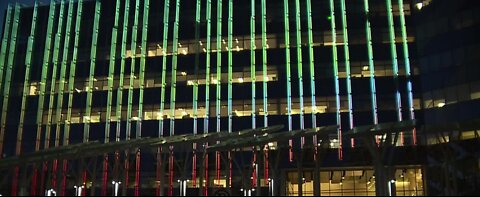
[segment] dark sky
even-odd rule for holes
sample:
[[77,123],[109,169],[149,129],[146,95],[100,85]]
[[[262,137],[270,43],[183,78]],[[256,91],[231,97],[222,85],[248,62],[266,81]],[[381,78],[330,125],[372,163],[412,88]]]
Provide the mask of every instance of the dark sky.
[[[18,3],[16,2],[30,6],[32,6],[34,1],[35,0],[0,0],[0,33],[1,31],[0,35],[4,34],[3,33],[4,22],[4,18],[7,6],[10,3]],[[39,2],[48,2],[48,0],[39,0]]]

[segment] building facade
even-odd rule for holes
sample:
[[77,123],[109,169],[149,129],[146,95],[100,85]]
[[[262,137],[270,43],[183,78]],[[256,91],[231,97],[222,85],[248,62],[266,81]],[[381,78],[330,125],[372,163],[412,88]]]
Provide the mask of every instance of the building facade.
[[[19,158],[23,164],[5,167],[7,181],[0,186],[1,194],[24,195],[41,195],[55,192],[61,195],[215,195],[410,195],[475,193],[474,185],[479,181],[478,156],[473,156],[478,145],[477,124],[450,129],[449,124],[463,125],[478,118],[478,81],[475,61],[478,42],[472,42],[478,23],[478,3],[459,1],[450,9],[447,1],[375,0],[350,1],[346,0],[250,0],[167,0],[161,1],[139,0],[53,0],[48,4],[10,5],[6,12],[0,56],[1,107],[0,150],[4,161],[9,158]],[[233,133],[247,129],[269,127],[282,124],[284,132],[336,126],[326,137],[299,137],[277,140],[251,147],[241,147],[204,154],[209,144],[196,143],[176,146],[140,148],[135,146],[95,155],[96,148],[71,158],[61,158],[29,163],[29,153],[43,153],[60,148],[92,143],[108,144],[139,139],[222,132]],[[461,148],[470,176],[450,180],[437,172],[448,172],[442,164],[458,166],[459,161],[450,156],[436,157],[452,144]],[[363,126],[394,124],[380,133],[369,132],[361,133]],[[466,41],[443,44],[446,37],[461,37]],[[397,125],[415,122],[415,127],[397,130]],[[473,184],[460,191],[458,182],[466,180]],[[448,17],[461,15],[460,23]],[[443,10],[450,10],[449,15],[443,15]]]

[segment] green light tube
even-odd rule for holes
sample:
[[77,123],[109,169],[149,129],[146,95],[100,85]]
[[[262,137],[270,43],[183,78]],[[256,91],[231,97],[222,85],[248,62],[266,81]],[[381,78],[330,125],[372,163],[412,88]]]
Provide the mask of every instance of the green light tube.
[[344,49],[345,63],[346,73],[347,95],[349,114],[349,129],[351,129],[354,127],[353,110],[353,105],[351,82],[351,71],[350,64],[349,49],[348,32],[347,17],[347,13],[346,9],[345,0],[341,0],[341,10],[342,16],[341,14],[342,21]]
[[264,121],[264,127],[268,127],[268,88],[267,83],[269,79],[268,80],[267,71],[267,50],[268,46],[267,41],[267,37],[266,32],[267,34],[266,13],[266,0],[261,0],[262,6],[262,53],[263,59],[262,57],[263,63],[262,67],[263,69],[263,101]]
[[12,9],[11,5],[8,5],[6,16],[4,29],[2,43],[0,51],[0,65],[1,63],[0,70],[0,89],[2,88],[3,82],[3,74],[5,67],[6,63],[5,60],[6,56],[7,48],[8,43],[10,34],[10,24],[12,19],[11,18],[12,12],[11,14]]
[[222,74],[221,70],[222,58],[221,59],[222,53],[222,4],[222,0],[218,0],[217,3],[217,35],[216,50],[217,48],[216,55],[217,59],[216,76],[216,122],[216,131],[220,133],[221,127],[220,129],[221,108],[221,74]]
[[[392,60],[393,77],[396,88],[395,93],[395,104],[397,115],[397,117],[398,121],[402,121],[402,115],[401,96],[398,87],[398,77],[399,73],[398,66],[398,59],[395,40],[396,40],[395,35],[394,21],[393,16],[392,5],[391,0],[386,0],[387,12],[389,31],[390,44]],[[401,138],[403,142],[403,133],[401,133],[402,137]]]
[[33,47],[35,39],[36,24],[37,20],[38,10],[38,3],[39,2],[35,1],[33,12],[31,28],[30,35],[28,38],[26,53],[25,62],[26,67],[25,72],[25,76],[23,84],[23,89],[21,105],[20,112],[20,120],[19,122],[17,135],[16,154],[17,156],[20,155],[21,151],[23,131],[24,124],[24,120],[26,108],[26,102],[29,91],[31,62],[32,61]]
[[163,21],[164,25],[163,30],[164,28],[163,37],[163,50],[162,71],[162,77],[161,98],[160,112],[159,129],[159,136],[163,136],[164,135],[163,131],[164,123],[163,117],[165,102],[165,98],[166,78],[166,69],[167,59],[168,39],[168,33],[169,13],[169,1],[171,0],[165,0],[164,5],[164,19]]
[[[288,130],[291,131],[293,130],[292,119],[292,100],[291,79],[291,73],[290,40],[290,32],[289,11],[289,4],[288,0],[284,0],[284,18],[285,40],[286,62],[286,67],[287,89],[287,104],[288,126]],[[292,152],[293,144],[293,140],[289,139],[289,161],[292,162],[293,160],[293,150]]]
[[[402,36],[403,56],[404,56],[405,72],[407,81],[408,107],[410,114],[409,112],[409,117],[411,120],[415,119],[414,109],[413,102],[412,78],[411,68],[409,56],[409,52],[407,38],[407,34],[404,9],[403,0],[398,0],[399,7],[400,13],[400,23]],[[412,134],[413,144],[416,144],[416,130],[414,129]]]
[[111,43],[109,65],[108,78],[108,82],[107,105],[106,114],[105,133],[105,137],[104,142],[107,143],[110,141],[110,129],[111,119],[112,105],[113,89],[114,73],[116,56],[117,40],[119,18],[120,6],[120,0],[116,0],[115,7],[115,16],[112,31]]
[[[291,81],[291,69],[290,48],[290,34],[289,13],[289,4],[288,0],[284,0],[284,35],[285,39],[286,69],[287,94],[287,106],[288,126],[288,130],[292,132],[292,108]],[[291,152],[291,147],[293,147],[293,142],[290,138],[289,143],[289,148],[290,146],[289,156],[291,162],[293,158],[292,150]]]
[[207,29],[207,33],[206,54],[206,97],[205,110],[204,129],[204,133],[208,133],[209,128],[208,123],[210,107],[209,103],[210,99],[210,66],[211,38],[211,0],[207,0],[207,9],[206,13]]
[[[307,18],[308,38],[309,60],[310,73],[311,95],[312,117],[312,128],[316,128],[316,115],[317,111],[316,106],[316,101],[315,80],[315,74],[314,53],[313,46],[314,42],[313,37],[312,15],[311,4],[311,0],[306,0],[307,6]],[[314,141],[314,145],[318,144],[317,143],[316,137],[315,135],[313,139]]]
[[90,72],[88,81],[88,85],[86,90],[87,94],[86,103],[86,109],[85,116],[83,117],[87,117],[84,126],[84,132],[83,141],[88,143],[89,139],[89,138],[91,115],[92,96],[93,92],[93,87],[95,71],[96,61],[96,55],[98,35],[99,28],[99,24],[101,8],[101,2],[100,0],[96,0],[95,5],[95,12],[93,28],[92,35],[90,58]]
[[51,81],[50,86],[49,100],[47,120],[46,130],[45,137],[45,148],[49,148],[50,146],[50,140],[52,121],[52,116],[54,104],[56,84],[57,78],[56,80],[57,74],[57,66],[59,62],[59,56],[60,46],[62,34],[64,13],[64,9],[65,5],[64,1],[61,1],[60,6],[60,8],[58,20],[57,32],[55,36],[52,61],[53,64]]
[[40,87],[40,92],[38,105],[37,112],[37,128],[36,149],[34,150],[38,151],[40,148],[40,136],[42,131],[43,107],[44,109],[45,92],[46,86],[45,88],[47,77],[49,64],[51,45],[53,25],[55,18],[55,8],[56,4],[55,1],[51,0],[47,27],[46,40],[45,44],[43,61],[42,65],[42,69]]
[[175,134],[174,129],[175,114],[176,92],[177,81],[176,80],[177,73],[178,55],[178,33],[179,29],[180,11],[180,4],[181,0],[177,0],[176,3],[175,18],[173,34],[173,38],[172,65],[171,93],[170,106],[170,115],[171,113],[170,122],[170,135],[172,136]]
[[124,78],[125,66],[126,52],[126,48],[128,32],[129,13],[130,9],[130,0],[126,0],[125,2],[124,13],[124,17],[121,46],[121,57],[119,79],[119,83],[117,91],[116,112],[116,140],[114,141],[120,141],[121,125],[122,105],[123,101],[122,100],[123,94]]
[[136,129],[136,137],[139,138],[141,137],[143,114],[144,89],[145,83],[145,66],[146,58],[148,50],[147,45],[148,34],[148,30],[149,24],[148,25],[149,9],[149,0],[145,0],[144,3],[143,17],[142,34],[141,54],[140,63],[140,69],[139,76],[140,80],[139,84],[140,86],[139,97],[139,101],[138,108],[139,106],[138,114],[139,120],[138,118]]
[[232,131],[232,124],[233,114],[232,109],[233,111],[232,102],[233,97],[232,94],[232,88],[233,78],[232,74],[233,60],[232,54],[233,40],[233,1],[229,0],[228,5],[228,11],[229,9],[228,16],[228,67],[228,132],[231,133]]
[[252,128],[256,128],[256,103],[255,105],[256,99],[256,73],[255,52],[256,47],[255,44],[255,0],[251,0],[251,9],[250,28],[251,32],[250,37],[251,42],[250,46],[251,54],[251,71],[252,99],[251,113],[252,115]]
[[73,50],[72,60],[70,64],[69,78],[68,85],[68,90],[69,94],[68,99],[68,103],[67,116],[64,127],[64,139],[63,146],[65,146],[69,144],[69,140],[71,120],[72,109],[73,99],[74,93],[73,95],[74,89],[75,79],[76,65],[78,58],[78,48],[80,35],[83,4],[83,0],[79,0],[78,2],[76,18],[75,31],[74,47]]
[[373,47],[371,31],[370,20],[369,2],[368,1],[370,0],[364,0],[364,4],[366,17],[366,29],[367,43],[369,67],[370,78],[371,98],[372,110],[373,124],[378,124],[378,117],[377,98],[376,94],[375,73],[375,69],[374,60]]
[[[198,83],[199,65],[199,61],[200,55],[199,51],[201,50],[200,39],[200,34],[201,12],[201,0],[197,0],[196,3],[196,8],[195,29],[195,37],[196,45],[195,64],[195,73],[194,71],[195,79],[193,89],[193,121],[194,119],[193,128],[193,134],[197,134],[198,132],[198,121],[197,123],[198,115]],[[196,149],[196,144],[194,144],[194,149]]]
[[[295,2],[295,7],[296,13],[295,11],[296,19],[296,36],[297,66],[298,76],[299,88],[300,110],[300,129],[304,129],[305,128],[304,123],[304,102],[303,81],[303,76],[302,47],[302,41],[301,36],[302,38],[301,25],[301,19],[300,2],[301,1],[297,0]],[[301,140],[301,145],[303,149],[304,141],[304,137],[302,137]]]
[[59,86],[57,98],[56,115],[56,121],[55,119],[56,126],[55,130],[56,132],[55,141],[55,145],[57,148],[60,144],[60,134],[61,128],[63,100],[64,90],[66,82],[65,80],[66,76],[67,63],[70,43],[70,37],[72,25],[73,11],[74,5],[73,0],[69,0],[68,12],[68,16],[66,25],[66,29],[64,42],[62,59],[60,71]]
[[10,90],[11,78],[14,61],[15,56],[16,44],[18,33],[17,35],[18,30],[20,10],[20,5],[17,3],[15,6],[14,16],[10,39],[8,59],[6,67],[5,81],[4,85],[3,94],[2,115],[1,117],[0,142],[0,154],[3,154],[3,143],[6,127],[6,123],[9,98],[10,94]]
[[333,67],[335,84],[336,100],[336,116],[337,124],[338,128],[337,131],[339,142],[339,150],[338,155],[339,159],[342,159],[342,130],[341,126],[340,107],[339,83],[338,66],[338,60],[337,45],[335,17],[334,1],[330,0],[330,10],[332,42]]
[[136,78],[135,73],[136,62],[137,36],[138,28],[139,8],[140,0],[136,0],[135,5],[135,16],[133,25],[132,30],[131,51],[131,67],[129,83],[128,92],[127,118],[126,129],[126,140],[130,140],[131,136],[131,131],[132,113],[133,95],[134,79]]

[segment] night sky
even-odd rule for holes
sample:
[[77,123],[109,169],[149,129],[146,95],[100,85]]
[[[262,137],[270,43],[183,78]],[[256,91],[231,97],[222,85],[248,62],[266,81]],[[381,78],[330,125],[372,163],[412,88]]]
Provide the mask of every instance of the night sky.
[[[1,31],[0,35],[4,34],[3,33],[4,22],[4,18],[6,11],[7,5],[10,3],[15,3],[17,2],[23,4],[30,5],[28,6],[33,5],[34,0],[0,0],[0,33]],[[46,0],[41,0],[38,2],[49,2]]]

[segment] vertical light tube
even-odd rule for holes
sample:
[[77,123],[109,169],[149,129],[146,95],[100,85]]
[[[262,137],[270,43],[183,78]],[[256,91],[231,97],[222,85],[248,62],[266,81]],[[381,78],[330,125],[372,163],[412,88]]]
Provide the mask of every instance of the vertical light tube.
[[375,70],[374,58],[373,47],[371,31],[370,18],[369,4],[369,0],[364,0],[364,5],[366,17],[366,34],[368,55],[370,82],[371,96],[372,114],[373,120],[373,124],[378,124],[378,114],[377,101],[376,91]]
[[[409,116],[410,120],[414,120],[415,118],[413,102],[412,77],[408,45],[407,38],[407,34],[405,18],[405,14],[403,0],[398,0],[400,16],[400,22],[402,37],[402,43],[404,60],[405,68],[405,73],[407,81],[407,89]],[[413,129],[412,134],[412,141],[415,146],[417,143],[416,135],[416,131],[417,130]]]
[[[302,38],[301,25],[301,16],[300,1],[296,0],[295,2],[296,30],[296,41],[297,61],[298,81],[299,85],[299,89],[300,111],[300,129],[304,129],[305,128],[304,121],[304,102],[303,81],[303,68],[302,45],[302,41],[301,36]],[[303,136],[301,139],[301,148],[303,148],[305,142]]]
[[[139,9],[140,0],[135,0],[135,12],[132,30],[131,49],[131,65],[128,92],[127,108],[126,125],[126,140],[131,140],[132,120],[132,115],[133,95],[134,81],[137,77],[135,75],[136,60],[137,52],[137,39],[138,27]],[[129,186],[129,166],[130,168],[129,160],[129,155],[130,154],[126,153],[125,160],[125,183],[124,192]]]
[[[171,88],[170,111],[171,116],[170,119],[170,136],[173,136],[175,131],[174,128],[175,114],[176,92],[176,83],[178,56],[177,58],[178,52],[178,32],[180,16],[179,17],[180,11],[180,0],[176,0],[176,4],[175,17],[173,33],[173,42],[172,59]],[[170,192],[172,192],[172,188],[174,173],[174,163],[173,146],[171,146],[170,149],[170,174],[169,172],[170,180]]]
[[[252,94],[251,114],[252,122],[252,129],[256,129],[256,89],[256,65],[255,52],[256,48],[255,27],[256,24],[255,19],[255,0],[251,0],[251,16],[250,20],[251,42],[250,51],[251,49],[251,84],[252,86],[251,90]],[[254,155],[252,163],[255,164],[256,160],[256,155],[257,154],[253,153]],[[254,178],[252,181],[252,187],[254,187],[256,182]],[[254,169],[252,177],[254,177],[255,179],[256,172]]]
[[[94,88],[93,87],[95,79],[96,56],[99,27],[101,11],[101,0],[95,0],[95,11],[93,27],[92,32],[91,49],[90,54],[90,70],[89,74],[88,85],[85,91],[87,92],[86,103],[86,107],[84,119],[84,125],[83,142],[89,142],[90,134],[91,110],[92,106],[93,92]],[[83,181],[85,184],[87,177],[87,170],[83,169]],[[92,190],[94,189],[94,185],[91,189]]]
[[164,23],[163,32],[163,44],[162,42],[163,47],[162,52],[163,50],[162,67],[162,77],[161,98],[160,110],[159,115],[160,115],[159,122],[159,136],[163,136],[164,135],[163,131],[164,125],[163,115],[164,111],[165,101],[166,76],[167,60],[168,38],[169,8],[169,4],[170,0],[165,0],[164,5],[164,18],[163,25]]
[[176,98],[176,82],[178,58],[177,56],[178,54],[178,32],[179,20],[180,4],[180,0],[176,0],[176,7],[175,18],[173,36],[173,44],[172,59],[171,88],[170,110],[171,117],[170,118],[170,136],[176,135],[174,133],[175,110]]
[[[77,62],[78,49],[80,33],[81,23],[83,4],[83,0],[78,0],[75,28],[75,35],[73,52],[72,56],[72,60],[70,64],[69,78],[68,83],[68,94],[69,92],[68,100],[68,104],[67,115],[66,120],[64,125],[64,129],[63,146],[67,146],[69,143],[70,128],[71,120],[72,109],[73,99],[74,94],[73,93],[74,89],[76,64]],[[66,184],[67,176],[66,178],[67,172],[67,167],[68,163],[67,160],[63,160],[63,167],[62,172],[63,170],[62,186],[61,195],[65,195]]]
[[[287,93],[287,106],[288,126],[288,130],[292,132],[292,108],[291,81],[291,69],[290,48],[290,34],[289,13],[289,4],[288,0],[284,0],[284,34],[285,39],[286,69]],[[293,146],[293,142],[290,138],[289,143],[289,159],[291,163],[293,160],[293,152],[292,150]]]
[[[347,98],[349,114],[349,129],[353,129],[354,126],[353,105],[351,82],[351,70],[350,65],[349,46],[348,35],[347,14],[347,9],[345,4],[345,0],[341,0],[341,13],[343,33],[344,56],[345,60],[346,77],[347,91]],[[352,137],[351,142],[351,146],[354,147],[354,140]]]
[[[139,73],[139,83],[140,89],[139,93],[138,114],[138,118],[136,126],[136,139],[141,138],[142,134],[143,107],[144,95],[145,73],[145,63],[148,49],[147,46],[148,32],[149,4],[149,0],[144,0],[143,19],[142,29],[141,48],[140,68]],[[135,182],[135,186],[134,195],[137,196],[140,194],[140,171],[141,153],[139,147],[136,150],[136,165]]]
[[331,23],[332,45],[333,64],[334,78],[335,83],[336,101],[336,115],[338,130],[337,128],[337,133],[339,142],[338,157],[341,161],[343,157],[342,150],[342,130],[341,123],[340,104],[339,85],[338,64],[338,58],[337,47],[336,32],[335,11],[334,6],[335,8],[334,1],[330,0],[330,17]]
[[[204,129],[204,133],[208,133],[209,127],[208,122],[210,114],[210,104],[209,106],[210,98],[210,68],[211,36],[211,0],[207,0],[206,16],[207,28],[207,33],[206,54],[206,88],[205,92],[206,96],[205,107]],[[208,168],[208,154],[206,154],[205,157],[205,181],[206,179],[204,190],[204,195],[207,196],[208,194],[209,173]],[[208,143],[206,143],[206,147],[208,147]],[[204,183],[199,183],[202,184]]]
[[[108,76],[107,78],[108,82],[107,103],[105,129],[105,137],[104,142],[106,143],[110,142],[110,130],[111,124],[112,115],[111,117],[112,108],[113,86],[116,55],[117,43],[118,26],[120,7],[120,0],[116,0],[115,7],[115,16],[113,24],[111,42],[110,54]],[[108,154],[104,154],[103,174],[102,191],[102,195],[107,195],[108,179]],[[119,185],[114,185],[117,187]]]
[[60,4],[60,8],[58,20],[57,31],[55,35],[52,61],[53,65],[51,79],[49,97],[49,103],[48,108],[47,121],[45,137],[45,141],[44,148],[47,149],[50,147],[51,128],[52,124],[52,116],[54,104],[57,76],[57,66],[59,62],[59,53],[63,27],[64,11],[65,2],[61,0]]
[[232,103],[233,97],[232,93],[233,83],[233,58],[232,54],[233,40],[233,0],[229,0],[228,5],[228,11],[229,9],[228,16],[228,47],[227,45],[228,51],[228,120],[228,132],[231,133],[232,131],[233,108]]
[[[214,81],[214,82],[216,86],[216,132],[220,132],[221,128],[221,92],[221,81],[222,69],[221,71],[222,60],[221,55],[222,57],[222,0],[217,0],[217,26],[216,49],[217,64],[216,71],[216,81]],[[216,151],[216,179],[219,183],[220,179],[220,168],[221,170],[220,161],[220,152]]]
[[[195,29],[195,40],[196,44],[195,63],[195,73],[194,71],[195,78],[193,90],[193,133],[195,136],[198,132],[198,85],[199,65],[200,53],[201,49],[200,40],[200,34],[201,12],[201,0],[197,0],[196,2],[196,6]],[[196,187],[197,181],[196,182],[197,174],[197,156],[196,152],[197,148],[197,144],[195,142],[193,145],[192,174],[192,181],[193,187]]]
[[[232,86],[233,80],[232,75],[233,59],[232,55],[233,39],[233,0],[229,0],[228,5],[228,59],[228,132],[231,133],[232,131],[233,124],[232,119],[233,119],[232,104],[232,98],[233,100],[232,91]],[[227,185],[231,187],[232,173],[232,164],[231,155],[229,151],[228,155],[229,167],[229,173],[227,183]]]
[[8,43],[10,36],[10,24],[12,20],[12,16],[11,18],[12,12],[12,6],[10,5],[8,5],[6,16],[4,29],[1,48],[0,51],[0,65],[1,63],[0,70],[0,90],[3,84],[3,75],[6,63],[5,60],[6,60],[6,56]]
[[[38,3],[39,2],[35,1],[32,18],[32,21],[30,35],[28,38],[27,45],[25,61],[25,75],[23,86],[22,98],[20,112],[20,120],[17,132],[17,137],[16,150],[15,155],[18,156],[21,154],[21,150],[23,133],[24,120],[26,104],[26,99],[28,95],[30,79],[30,74],[33,46],[35,39],[35,34],[37,17]],[[12,196],[16,196],[18,187],[19,166],[15,166],[14,175],[12,182]],[[7,17],[11,17],[9,15],[10,9],[7,12]]]
[[[315,74],[315,66],[314,61],[315,59],[313,47],[314,42],[313,37],[312,13],[311,6],[311,0],[307,0],[306,2],[307,12],[307,18],[308,38],[309,60],[310,76],[311,92],[311,96],[312,118],[312,128],[316,128],[316,117],[317,109],[316,105]],[[314,136],[313,141],[314,141],[313,145],[316,146],[317,144],[316,136]]]
[[126,49],[128,33],[129,14],[130,10],[130,0],[126,0],[125,2],[124,13],[123,25],[121,49],[121,57],[119,77],[119,83],[117,91],[116,112],[115,114],[116,118],[116,140],[114,141],[120,141],[120,135],[122,118],[121,113],[122,115],[122,102],[124,82],[125,63],[126,55]]
[[21,104],[20,115],[20,120],[18,128],[17,136],[16,153],[17,156],[20,155],[21,151],[23,131],[24,122],[26,107],[26,103],[27,97],[29,93],[30,81],[30,72],[33,52],[33,48],[35,40],[36,23],[37,19],[38,9],[38,3],[39,2],[35,1],[33,12],[30,36],[28,37],[26,54],[25,63],[26,67],[25,72],[25,76],[23,86],[22,100]]
[[[164,0],[164,10],[163,15],[164,13],[163,24],[163,29],[162,58],[162,74],[161,83],[160,108],[158,113],[159,119],[159,127],[158,136],[160,137],[164,135],[164,120],[163,116],[165,103],[165,98],[166,76],[167,61],[168,37],[168,33],[169,11],[169,0]],[[160,182],[157,187],[158,194],[163,195],[163,182],[163,174],[161,154],[161,146],[157,150],[157,178]]]
[[96,58],[97,52],[96,54],[99,26],[101,7],[101,2],[100,0],[96,0],[95,5],[95,12],[92,36],[90,56],[90,69],[88,83],[86,90],[87,94],[86,103],[86,109],[84,119],[84,134],[83,139],[84,143],[89,141],[89,137],[91,117],[91,111],[93,92],[93,86],[95,74]]
[[[402,113],[401,94],[399,90],[399,84],[398,78],[399,74],[398,63],[398,59],[396,45],[396,39],[394,23],[393,13],[391,0],[386,0],[387,14],[388,21],[389,35],[391,52],[392,64],[393,74],[393,78],[395,86],[395,106],[397,115],[397,119],[398,121],[402,121],[403,117],[402,118]],[[400,133],[401,144],[403,145],[404,140],[403,136],[403,132]]]
[[[121,129],[122,117],[123,95],[125,69],[126,49],[128,33],[129,14],[130,10],[130,0],[125,1],[124,11],[123,28],[122,34],[121,49],[120,69],[119,76],[119,80],[117,92],[116,109],[115,115],[116,123],[116,129],[115,140],[116,142],[120,141]],[[120,155],[119,151],[115,151],[115,164],[119,166],[119,162]],[[117,174],[119,172],[114,172],[115,176],[119,176]],[[119,177],[113,177],[118,180]]]
[[[64,42],[63,47],[63,51],[61,63],[58,92],[57,96],[56,109],[56,118],[55,122],[56,126],[55,129],[56,133],[55,138],[55,147],[60,146],[60,136],[62,120],[63,97],[65,88],[66,80],[65,82],[66,75],[67,63],[69,51],[70,43],[70,37],[72,26],[73,11],[74,5],[73,0],[69,0],[66,26]],[[52,183],[52,188],[56,188],[54,185],[56,185],[57,178],[56,178],[58,166],[58,160],[54,160],[53,165],[53,170],[52,174],[56,177],[52,179],[53,184]],[[60,191],[62,189],[58,186],[56,191]]]
[[252,85],[251,91],[252,95],[251,102],[251,107],[252,129],[256,128],[256,76],[256,68],[255,51],[256,47],[255,40],[256,42],[255,33],[255,0],[251,0],[251,7],[250,28],[250,39],[251,65],[251,70],[250,68],[251,74],[251,87]]
[[263,65],[262,63],[263,75],[263,101],[264,121],[264,127],[268,127],[268,88],[267,84],[269,79],[268,80],[267,69],[267,50],[268,46],[267,41],[267,37],[266,32],[267,34],[266,13],[266,0],[262,0],[261,3],[262,26],[262,57]]
[[42,129],[42,125],[44,102],[45,98],[45,89],[49,64],[51,45],[53,25],[55,18],[55,1],[52,0],[50,5],[49,16],[47,27],[46,40],[45,44],[43,61],[42,65],[42,69],[40,86],[39,95],[40,93],[37,111],[37,128],[36,149],[34,150],[38,151],[40,148],[40,137]]
[[[44,55],[43,59],[41,77],[40,88],[40,92],[38,105],[37,112],[37,128],[36,145],[35,149],[36,151],[40,150],[40,142],[42,130],[43,118],[45,95],[46,83],[48,74],[49,64],[51,45],[53,25],[55,18],[55,9],[56,3],[52,0],[50,4],[49,17],[47,25],[46,42],[45,41]],[[44,163],[41,176],[40,191],[44,191],[44,180],[46,171],[48,166]]]

